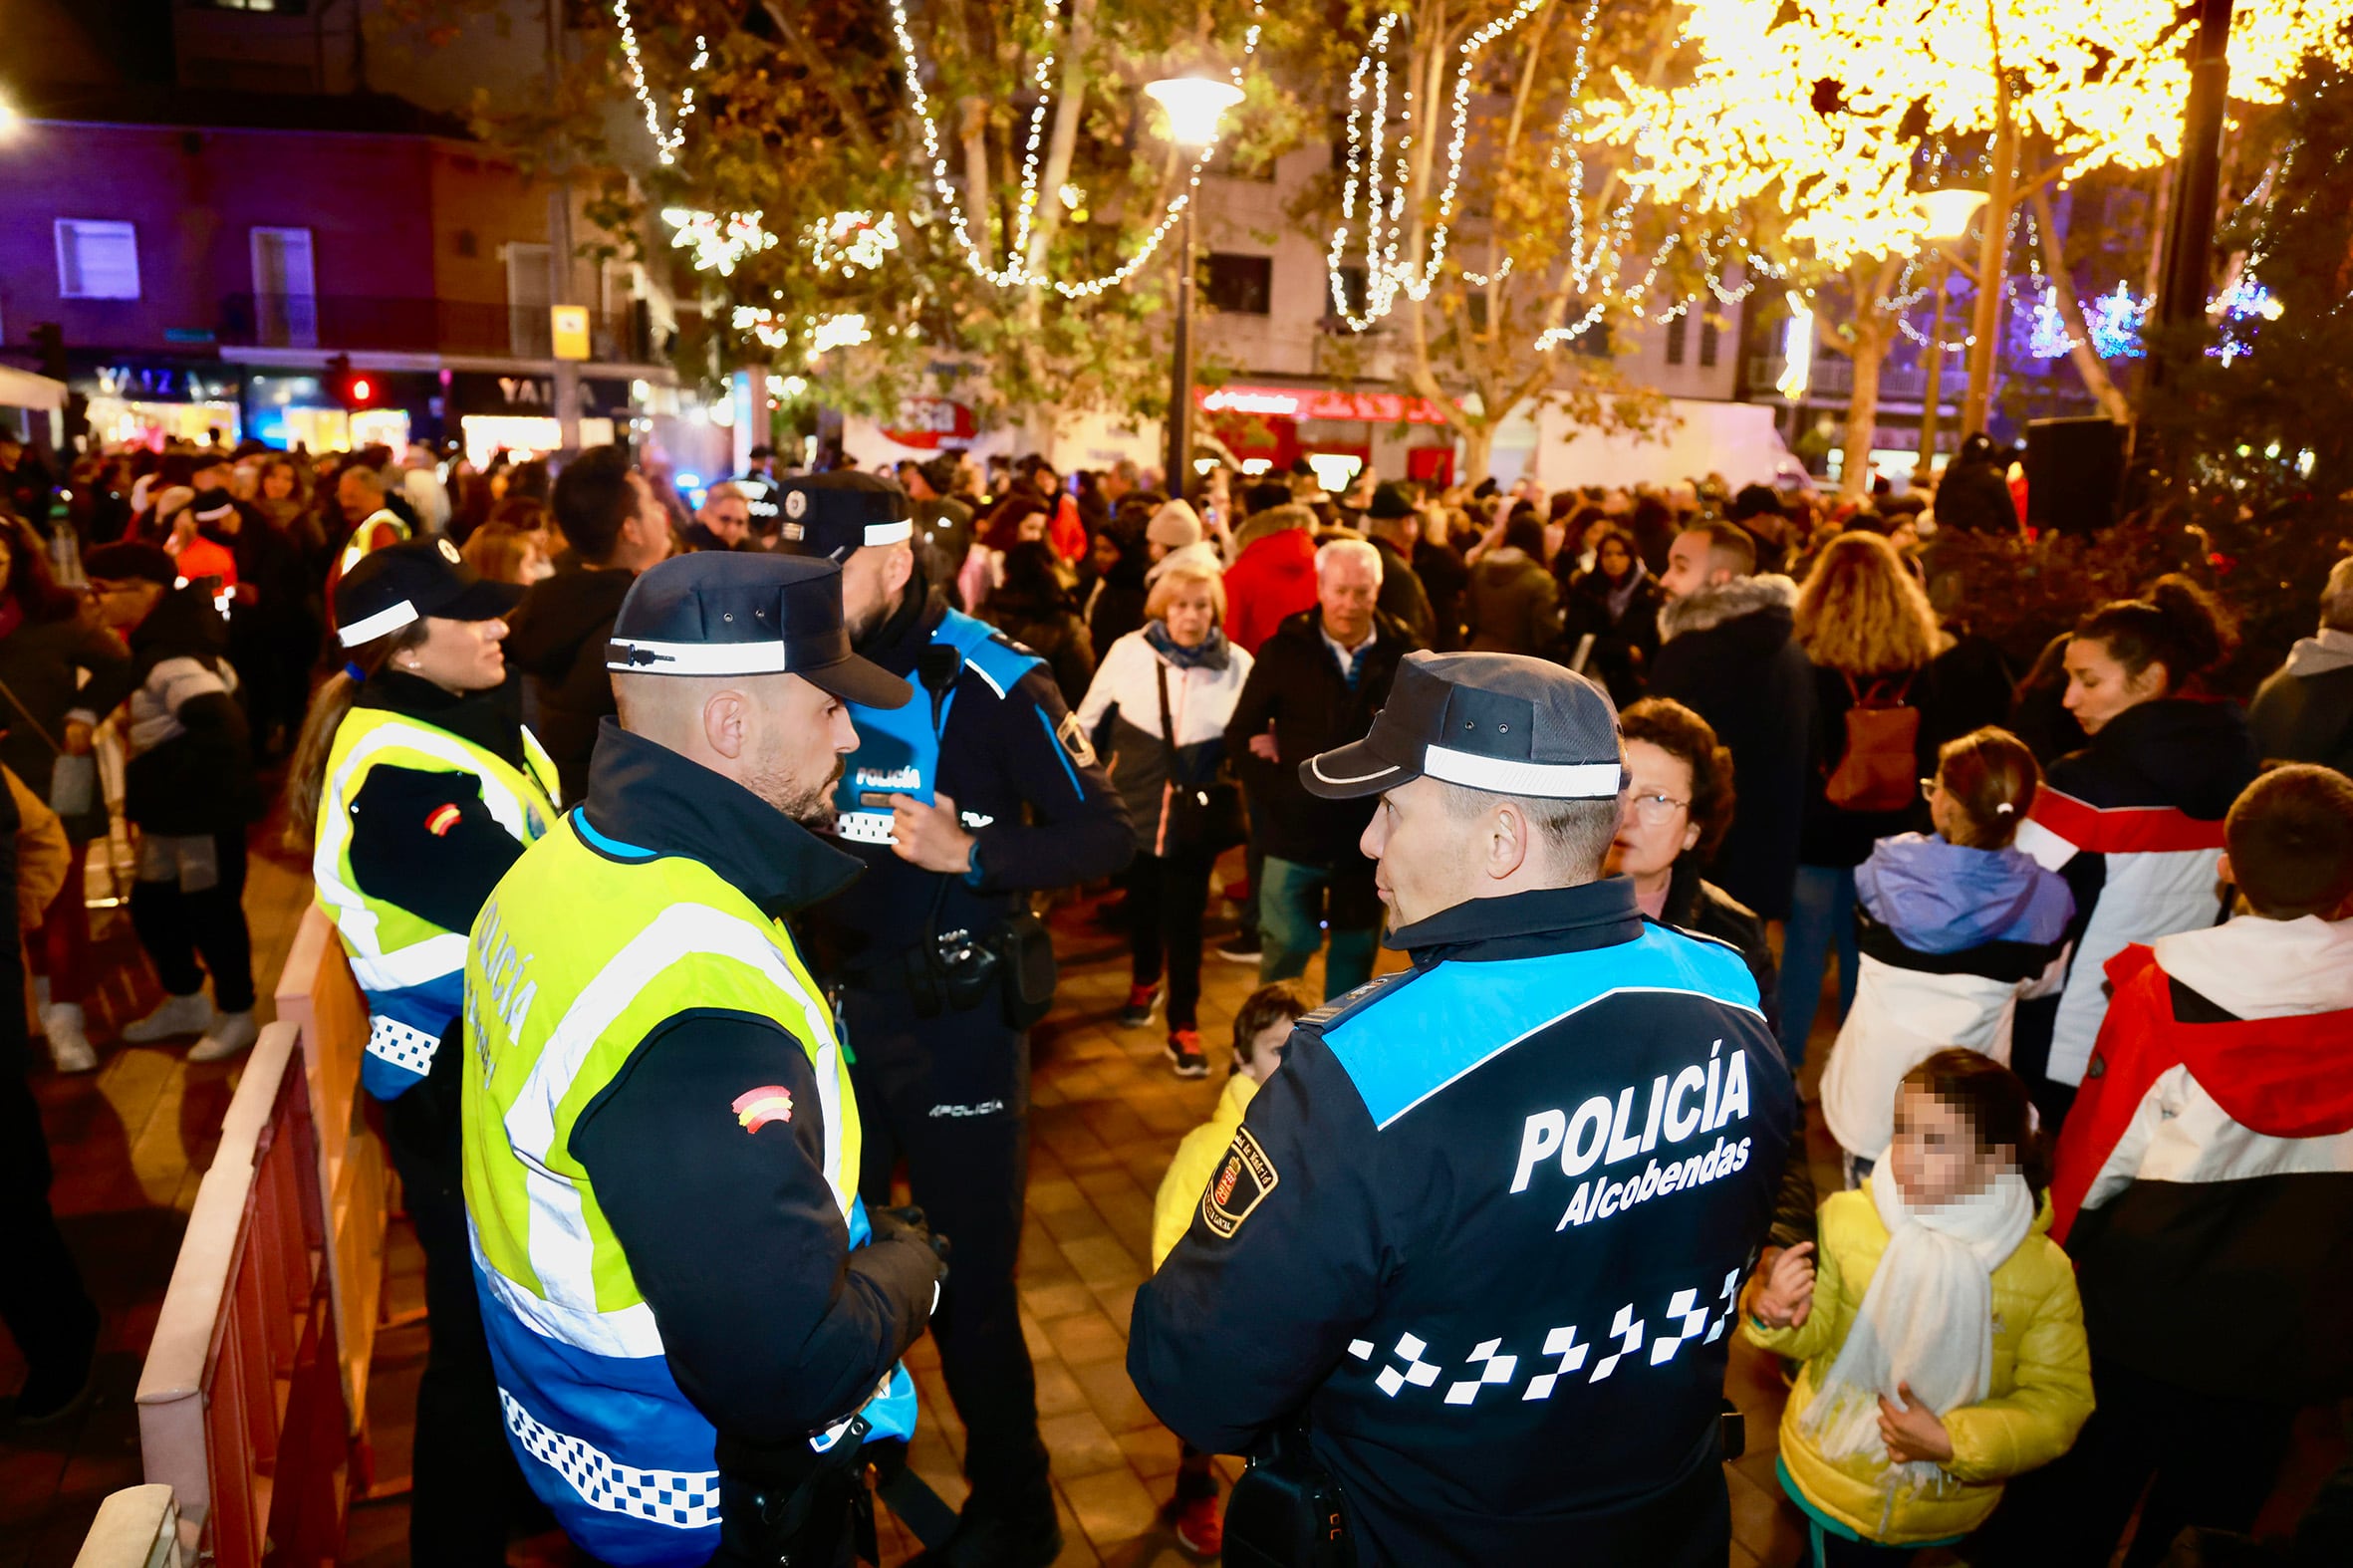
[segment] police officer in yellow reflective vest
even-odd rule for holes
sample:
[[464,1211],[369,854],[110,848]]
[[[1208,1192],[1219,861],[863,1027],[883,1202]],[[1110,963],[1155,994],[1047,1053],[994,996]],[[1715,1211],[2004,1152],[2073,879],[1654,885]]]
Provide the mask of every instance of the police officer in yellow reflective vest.
[[554,823],[556,772],[507,699],[503,618],[519,591],[475,576],[446,540],[410,540],[368,554],[338,586],[335,600],[346,664],[314,697],[287,785],[291,819],[315,837],[313,872],[319,906],[334,923],[372,1015],[361,1081],[383,1105],[383,1129],[424,1256],[430,1345],[417,1393],[409,1560],[436,1568],[495,1568],[504,1562],[508,1525],[536,1512],[504,1438],[494,1378],[476,1301],[460,1186],[458,1022],[466,932],[497,880]]
[[474,923],[465,969],[464,1182],[479,1290],[509,1438],[531,1483],[578,1545],[611,1564],[847,1563],[865,1505],[859,1445],[913,1430],[914,1389],[898,1359],[926,1323],[943,1269],[919,1214],[867,1211],[856,1197],[861,1136],[847,1060],[784,917],[843,889],[860,866],[799,825],[831,814],[830,794],[856,737],[845,703],[884,708],[910,700],[907,684],[853,654],[843,627],[839,569],[821,561],[706,553],[664,561],[632,585],[607,651],[619,712],[598,734],[585,800],[514,865]]

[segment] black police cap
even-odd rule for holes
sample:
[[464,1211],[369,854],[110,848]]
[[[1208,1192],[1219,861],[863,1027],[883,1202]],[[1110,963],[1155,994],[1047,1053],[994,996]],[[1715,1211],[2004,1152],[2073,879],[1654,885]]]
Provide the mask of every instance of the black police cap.
[[347,650],[361,647],[428,617],[460,621],[487,621],[511,612],[521,595],[519,587],[484,579],[464,563],[456,547],[444,538],[423,538],[379,548],[363,557],[339,580],[333,597],[340,644]]
[[839,470],[785,479],[778,484],[779,548],[789,553],[841,562],[860,547],[898,544],[913,538],[912,506],[905,492],[895,481],[859,470]]
[[739,552],[700,552],[664,560],[638,577],[622,604],[607,651],[608,670],[667,675],[716,676],[792,673],[845,700],[876,708],[897,708],[912,698],[910,684],[852,652],[844,621],[839,566],[829,561]]
[[1364,740],[1314,756],[1299,766],[1300,783],[1314,795],[1338,800],[1378,794],[1425,775],[1490,793],[1545,799],[1605,799],[1619,794],[1625,780],[1617,716],[1607,693],[1593,681],[1546,659],[1502,653],[1416,652],[1401,661],[1388,699]]

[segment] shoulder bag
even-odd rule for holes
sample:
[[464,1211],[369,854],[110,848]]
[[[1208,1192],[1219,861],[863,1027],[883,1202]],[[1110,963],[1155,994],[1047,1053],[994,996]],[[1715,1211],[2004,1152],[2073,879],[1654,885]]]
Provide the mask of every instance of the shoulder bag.
[[1168,681],[1168,665],[1155,655],[1155,669],[1168,770],[1163,799],[1164,827],[1162,838],[1165,853],[1197,852],[1213,856],[1247,839],[1247,828],[1239,788],[1221,763],[1214,777],[1198,784],[1181,777],[1181,754],[1175,740]]

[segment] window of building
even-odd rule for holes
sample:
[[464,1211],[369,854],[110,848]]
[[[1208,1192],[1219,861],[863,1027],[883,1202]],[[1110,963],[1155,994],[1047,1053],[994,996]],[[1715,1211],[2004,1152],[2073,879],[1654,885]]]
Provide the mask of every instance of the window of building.
[[138,299],[140,294],[135,228],[128,221],[60,219],[55,221],[55,237],[61,297],[84,299]]
[[503,247],[509,311],[509,351],[521,357],[543,358],[553,353],[550,308],[555,302],[551,247],[543,243],[510,242]]
[[263,346],[315,348],[317,341],[317,310],[311,230],[304,228],[256,227],[249,234],[256,322]]
[[1666,363],[1671,366],[1685,365],[1689,332],[1689,311],[1675,318],[1668,326],[1665,347]]
[[1703,368],[1713,368],[1717,365],[1720,335],[1718,326],[1711,319],[1701,323],[1699,351],[1699,364]]
[[1196,285],[1204,302],[1221,313],[1264,315],[1270,314],[1272,257],[1210,252],[1201,262]]
[[[1345,307],[1347,314],[1361,320],[1367,309],[1369,286],[1369,272],[1366,266],[1339,267],[1340,298]],[[1341,320],[1340,313],[1331,307],[1330,280],[1328,276],[1325,281],[1326,319],[1335,322]]]

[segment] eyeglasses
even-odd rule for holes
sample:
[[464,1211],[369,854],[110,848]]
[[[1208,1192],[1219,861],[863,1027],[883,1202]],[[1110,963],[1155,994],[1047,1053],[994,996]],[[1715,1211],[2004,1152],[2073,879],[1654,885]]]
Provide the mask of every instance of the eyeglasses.
[[1937,777],[1923,777],[1918,780],[1922,795],[1925,799],[1934,800],[1940,792],[1940,787]]
[[1687,800],[1680,800],[1658,793],[1632,796],[1632,806],[1637,817],[1648,826],[1662,826],[1670,822],[1678,811],[1687,809],[1691,803]]

